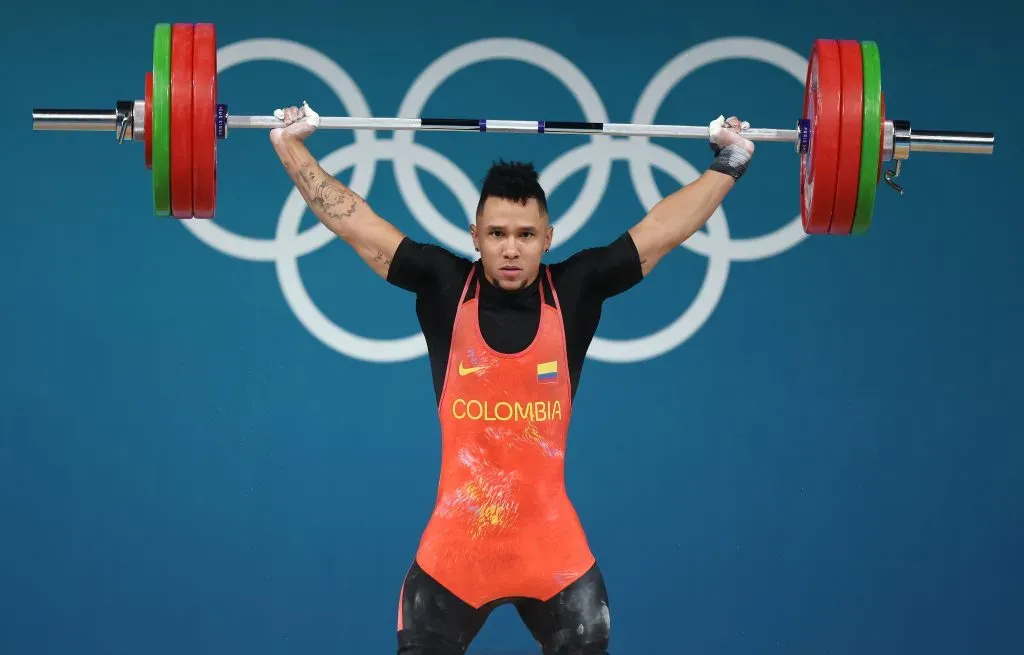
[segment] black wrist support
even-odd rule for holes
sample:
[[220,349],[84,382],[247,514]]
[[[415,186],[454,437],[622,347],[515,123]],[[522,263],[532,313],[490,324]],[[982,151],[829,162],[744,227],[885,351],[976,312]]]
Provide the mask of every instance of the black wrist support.
[[737,180],[745,173],[750,160],[750,155],[740,144],[731,144],[723,148],[712,143],[712,149],[715,153],[715,158],[709,169],[729,175]]

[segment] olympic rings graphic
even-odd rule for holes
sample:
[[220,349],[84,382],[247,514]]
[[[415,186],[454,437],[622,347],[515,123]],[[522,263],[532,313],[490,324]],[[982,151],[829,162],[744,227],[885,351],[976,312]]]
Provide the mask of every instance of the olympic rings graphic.
[[[454,252],[470,257],[475,256],[468,230],[480,191],[467,175],[446,156],[415,141],[412,131],[397,131],[388,139],[369,131],[355,131],[355,141],[329,154],[319,163],[331,175],[353,168],[349,185],[357,194],[368,197],[378,161],[391,161],[400,196],[416,221],[434,238]],[[426,355],[427,345],[421,332],[393,339],[374,339],[349,332],[326,317],[308,294],[299,272],[298,259],[323,247],[336,238],[321,222],[299,232],[306,204],[296,189],[291,190],[280,212],[273,240],[240,236],[210,221],[181,221],[182,225],[209,246],[229,256],[253,261],[274,262],[284,298],[302,325],[323,344],[344,355],[367,362],[390,363],[407,361]],[[744,239],[731,239],[724,209],[720,206],[706,224],[706,232],[698,232],[680,246],[708,258],[705,278],[692,304],[670,324],[650,335],[629,339],[594,337],[587,357],[609,363],[634,363],[661,356],[682,344],[700,329],[713,312],[723,294],[731,263],[773,257],[797,245],[806,237],[798,217],[768,235]],[[549,194],[578,171],[589,168],[581,191],[563,215],[551,217],[555,233],[553,248],[563,244],[584,227],[604,197],[614,161],[624,160],[640,201],[647,211],[662,199],[653,178],[656,167],[684,186],[699,177],[699,171],[679,155],[642,137],[616,138],[593,134],[586,142],[562,154],[540,172],[540,182]],[[581,70],[558,52],[531,41],[509,38],[487,38],[460,45],[433,61],[413,82],[401,103],[398,116],[419,116],[430,95],[449,77],[468,66],[490,60],[514,60],[536,66],[557,78],[571,91],[588,121],[609,122],[601,96]],[[651,123],[669,91],[690,73],[707,64],[728,59],[749,59],[773,65],[791,74],[803,87],[807,59],[773,41],[747,37],[714,39],[689,48],[666,63],[647,84],[634,110],[632,122]],[[262,60],[288,62],[316,75],[334,91],[350,115],[372,116],[360,88],[338,64],[317,50],[293,41],[265,38],[240,41],[218,49],[218,73],[243,63]],[[449,189],[466,215],[466,229],[456,226],[437,211],[416,176],[417,167],[432,174]]]

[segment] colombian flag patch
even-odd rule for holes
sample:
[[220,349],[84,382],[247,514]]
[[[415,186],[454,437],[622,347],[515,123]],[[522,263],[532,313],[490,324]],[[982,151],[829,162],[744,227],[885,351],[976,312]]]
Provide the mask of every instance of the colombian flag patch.
[[552,382],[556,381],[558,376],[557,365],[557,361],[549,361],[537,365],[537,381],[541,383]]

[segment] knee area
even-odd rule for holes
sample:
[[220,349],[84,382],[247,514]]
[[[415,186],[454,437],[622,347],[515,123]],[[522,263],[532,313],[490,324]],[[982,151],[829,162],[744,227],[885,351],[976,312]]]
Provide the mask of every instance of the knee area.
[[543,655],[607,655],[609,644],[611,623],[609,607],[604,601],[591,605],[588,610],[574,616],[575,620],[570,622],[569,617],[562,618],[559,627],[542,642]]
[[563,641],[543,646],[543,655],[609,655],[608,650],[609,643],[607,639],[603,639],[596,641],[585,642],[571,639],[568,641]]
[[607,623],[598,623],[588,625],[580,624],[572,629],[566,628],[555,633],[545,643],[541,644],[543,655],[608,655],[609,639],[609,627]]
[[465,649],[461,644],[439,633],[427,630],[417,629],[406,629],[398,631],[397,638],[398,644],[397,655],[465,655]]

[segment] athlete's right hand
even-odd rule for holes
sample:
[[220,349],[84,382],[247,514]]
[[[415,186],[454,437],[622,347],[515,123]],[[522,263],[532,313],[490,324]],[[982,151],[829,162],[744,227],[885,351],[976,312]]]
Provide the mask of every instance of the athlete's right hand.
[[301,107],[292,106],[284,109],[278,109],[274,111],[274,116],[284,122],[284,126],[273,128],[270,134],[271,139],[275,141],[285,138],[292,138],[302,141],[315,132],[319,125],[319,116],[304,100]]
[[749,128],[749,124],[733,116],[726,120],[724,116],[720,116],[709,124],[710,146],[716,157],[709,169],[729,175],[738,180],[745,172],[755,148],[753,142],[740,134],[743,129]]

